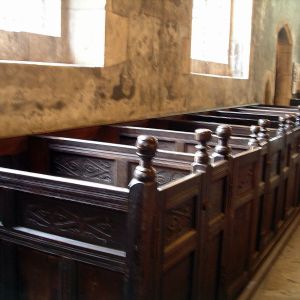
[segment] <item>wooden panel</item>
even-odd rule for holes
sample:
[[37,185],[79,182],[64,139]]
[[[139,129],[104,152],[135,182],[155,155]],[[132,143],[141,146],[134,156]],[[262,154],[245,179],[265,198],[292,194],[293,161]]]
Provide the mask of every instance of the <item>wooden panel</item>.
[[280,174],[281,170],[280,168],[281,166],[281,151],[280,151],[273,153],[270,158],[270,175],[272,176]]
[[59,258],[53,255],[46,254],[27,248],[20,247],[18,250],[18,269],[20,270],[19,277],[19,287],[21,299],[35,300],[38,299],[59,299],[61,295],[60,287],[59,274]]
[[190,230],[195,229],[195,224],[196,218],[195,214],[196,212],[196,208],[195,201],[198,199],[194,198],[187,201],[180,205],[175,208],[168,210],[166,214],[165,221],[165,245],[167,245],[179,238]]
[[17,259],[17,247],[13,243],[2,240],[0,242],[0,299],[10,300],[14,300],[18,298],[18,294],[19,290],[17,272],[18,274]]
[[233,220],[231,220],[232,232],[231,230],[230,252],[230,256],[226,258],[231,260],[230,267],[228,273],[226,271],[226,274],[231,283],[228,290],[230,291],[231,296],[235,295],[242,287],[245,283],[246,273],[249,267],[248,264],[249,260],[250,248],[250,242],[249,238],[251,222],[251,203],[247,203],[240,207],[235,211],[235,215]]
[[215,181],[210,184],[209,191],[210,195],[209,196],[209,200],[207,204],[207,212],[209,220],[211,220],[220,215],[225,213],[226,199],[227,189],[226,185],[227,181],[225,176],[225,179],[224,177],[220,179]]
[[222,231],[212,236],[207,240],[203,246],[210,250],[205,252],[205,256],[203,258],[203,276],[201,276],[199,284],[201,285],[201,296],[205,299],[217,299],[220,292],[220,286],[222,273],[221,264],[222,260],[223,242],[223,233]]
[[159,185],[163,185],[175,180],[182,178],[190,173],[189,171],[185,170],[179,170],[175,168],[171,168],[157,167],[156,165],[156,175],[157,181]]
[[115,212],[105,209],[95,207],[69,203],[65,203],[61,201],[41,196],[18,192],[17,195],[18,203],[17,207],[18,221],[18,225],[69,238],[98,245],[124,250],[125,246],[126,238],[125,232],[126,228],[126,214],[119,212]]
[[[184,177],[190,174],[190,170],[185,167],[185,169],[180,169],[176,166],[172,167],[163,167],[162,164],[155,164],[154,162],[153,166],[154,165],[156,172],[156,180],[159,186],[160,186],[164,185],[173,181]],[[131,178],[137,165],[137,163],[129,163],[128,166],[128,178]]]
[[265,196],[264,194],[260,196],[259,201],[257,207],[257,223],[256,227],[257,227],[256,233],[255,249],[257,252],[261,251],[263,246],[262,242],[263,234],[264,236],[263,225],[263,220],[265,216],[264,208],[265,206]]
[[79,262],[77,267],[78,271],[78,279],[77,277],[78,287],[77,294],[78,300],[94,300],[98,299],[113,300],[119,300],[123,299],[122,294],[124,287],[123,276],[122,274],[103,269],[98,268],[91,265],[83,264]]
[[96,158],[85,156],[60,153],[52,151],[51,154],[51,174],[66,177],[73,178],[107,184],[116,184],[114,177],[114,160]]
[[175,300],[187,300],[192,299],[192,287],[193,279],[192,281],[193,267],[193,256],[189,255],[175,265],[165,273],[163,277],[162,290],[162,300],[168,300],[170,299]]

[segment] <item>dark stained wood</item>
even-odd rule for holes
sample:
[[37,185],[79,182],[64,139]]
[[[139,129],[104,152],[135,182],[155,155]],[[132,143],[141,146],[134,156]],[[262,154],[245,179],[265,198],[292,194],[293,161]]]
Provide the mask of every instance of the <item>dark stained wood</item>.
[[[26,137],[4,141],[0,159],[0,164],[9,168],[0,168],[0,299],[197,299],[235,299],[266,258],[275,244],[299,211],[300,136],[297,118],[298,108],[272,107],[259,105],[226,110],[139,121],[124,125],[84,128],[58,132],[54,135]],[[159,149],[156,153],[157,143],[149,134],[157,137]],[[140,134],[136,147],[131,146]]]

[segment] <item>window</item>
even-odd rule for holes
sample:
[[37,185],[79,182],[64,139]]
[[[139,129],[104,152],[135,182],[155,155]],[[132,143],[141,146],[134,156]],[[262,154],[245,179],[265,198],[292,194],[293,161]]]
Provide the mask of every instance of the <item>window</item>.
[[105,36],[106,0],[4,0],[0,0],[0,37],[2,42],[0,45],[0,60],[17,61],[26,61],[48,63],[60,63],[74,65],[81,65],[95,67],[104,67]]
[[191,69],[192,73],[197,73],[248,78],[249,67],[251,32],[252,6],[252,0],[193,0],[193,7],[192,32],[191,57]]
[[69,43],[76,59],[76,64],[84,64],[92,66],[104,66],[105,36],[105,20],[106,12],[105,10],[106,0],[89,1],[85,0],[69,0],[69,8],[68,12],[69,18]]
[[58,37],[61,36],[61,0],[0,0],[0,30],[19,32],[25,32]]

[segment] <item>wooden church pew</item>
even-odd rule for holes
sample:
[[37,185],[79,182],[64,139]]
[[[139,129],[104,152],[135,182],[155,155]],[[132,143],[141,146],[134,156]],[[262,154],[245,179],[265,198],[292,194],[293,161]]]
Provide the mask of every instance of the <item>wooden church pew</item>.
[[[292,121],[294,121],[294,128],[291,129],[289,133],[285,135],[286,139],[286,143],[288,144],[288,151],[291,153],[288,153],[286,164],[294,170],[293,176],[291,175],[294,179],[291,184],[291,189],[294,189],[293,193],[296,195],[296,202],[298,206],[300,202],[300,192],[298,183],[300,179],[300,123],[300,119],[299,108],[293,113],[284,109],[278,110],[276,106],[271,110],[267,109],[267,111],[258,109],[263,114],[268,115],[270,114],[287,117],[291,120],[291,115],[294,117]],[[252,111],[252,109],[254,114],[256,110],[251,108],[247,111]],[[276,107],[276,111],[274,110]],[[243,111],[243,109],[240,110]]]
[[[203,166],[203,171],[209,170],[205,182],[216,190],[220,185],[224,191],[216,194],[212,193],[205,189],[201,191],[205,195],[207,214],[203,214],[207,220],[203,222],[203,231],[205,233],[205,250],[203,254],[206,259],[201,261],[209,263],[209,265],[201,268],[200,293],[214,298],[221,291],[216,278],[221,275],[217,265],[221,260],[221,256],[224,255],[223,245],[225,234],[224,230],[225,228],[229,193],[226,191],[230,180],[229,176],[230,172],[229,162],[225,160],[212,165]],[[107,152],[106,156],[111,160],[118,159],[124,163],[124,156],[132,155],[131,161],[134,162],[134,154],[135,150],[133,147],[83,141],[49,137],[36,137],[34,142],[35,148],[42,148],[37,143],[48,143],[47,147],[53,152],[50,155],[54,161],[60,156],[60,152],[67,148],[67,155],[71,157],[75,153],[85,157],[90,156],[102,157]],[[158,152],[154,165],[157,170],[157,177],[159,182],[163,183],[171,178],[183,176],[191,171],[191,166],[194,156],[170,152],[167,157],[165,152]],[[184,220],[178,220],[180,213],[174,220],[169,221],[175,223],[175,232]],[[49,166],[43,166],[43,170],[49,170]],[[174,170],[172,172],[168,171],[167,167]],[[125,173],[127,168],[122,166]],[[72,175],[64,173],[65,176],[72,176]],[[182,168],[180,170],[176,172],[176,168]],[[50,161],[43,158],[42,161]],[[51,171],[55,173],[55,168]],[[127,184],[126,179],[123,184]],[[31,165],[35,166],[33,161]],[[44,153],[47,153],[44,148]],[[198,167],[195,164],[194,168]]]
[[[113,127],[114,128],[108,127],[103,127],[103,132],[107,135],[106,140],[110,138],[112,138],[114,142],[126,141],[125,142],[126,144],[131,143],[134,138],[135,138],[136,134],[147,133],[155,134],[156,132],[156,137],[159,133],[159,141],[160,141],[164,134],[164,138],[168,138],[168,147],[170,147],[170,145],[176,145],[171,141],[173,141],[175,136],[178,137],[180,134],[181,141],[182,143],[182,139],[187,139],[187,136],[183,136],[188,134],[189,133],[168,131],[163,134],[163,130],[159,130],[149,129],[149,128],[143,132],[141,130],[143,129],[137,128],[126,128],[127,130],[127,135],[124,140],[124,131],[122,134],[120,131],[120,126],[119,128]],[[261,249],[255,249],[255,254],[253,254],[253,259],[259,257],[258,253]],[[264,193],[264,189],[263,188],[259,190],[262,194]],[[262,212],[258,211],[258,214],[266,215]],[[245,143],[245,138],[244,140],[240,138],[235,138],[241,140]],[[128,141],[128,134],[130,134],[130,138],[129,136],[130,141]],[[262,238],[260,237],[255,237],[256,240]],[[108,129],[113,129],[113,132],[109,132],[111,131]],[[191,144],[191,141],[187,142]],[[259,233],[260,235],[260,229],[259,231],[258,229]],[[240,278],[241,280],[240,276],[236,276]]]
[[256,108],[261,109],[278,110],[283,110],[296,113],[300,112],[299,109],[300,105],[295,107],[291,106],[276,105],[258,104],[256,105],[249,105],[244,107],[247,108]]
[[[274,226],[273,219],[274,216],[272,215],[270,215],[269,222],[271,223],[271,227],[270,224],[264,225],[268,227],[270,232],[275,230],[275,231],[277,230],[276,226]],[[277,169],[277,162],[280,161],[281,157],[282,156],[277,156],[275,157],[277,158],[276,161],[274,161],[272,169],[275,170]],[[275,173],[274,176],[272,183],[274,185],[274,178],[276,178],[278,183],[278,174]],[[274,151],[276,154],[274,155],[276,155],[281,152],[280,147],[277,149],[277,153],[276,152],[276,150]],[[278,192],[275,189],[273,196],[277,198],[276,192]],[[265,236],[265,239],[270,238],[269,236]],[[274,209],[274,204],[271,206],[273,206],[272,209]],[[279,143],[277,143],[277,146],[281,144]],[[149,126],[149,124],[145,125],[148,126]],[[263,242],[266,243],[266,240]],[[279,216],[279,220],[280,222],[280,218]],[[270,189],[274,189],[274,186],[273,188]],[[268,164],[270,164],[269,161]],[[274,227],[276,227],[275,228],[271,228]],[[275,219],[276,221],[276,216]],[[268,202],[267,200],[266,202]],[[275,211],[274,213],[276,213]],[[275,204],[276,206],[276,203]],[[274,235],[274,232],[273,233]]]
[[[257,247],[258,238],[257,233],[257,226],[261,226],[261,213],[258,200],[259,196],[259,186],[262,187],[262,181],[257,174],[263,174],[261,159],[264,147],[243,151],[243,141],[235,155],[226,157],[226,153],[222,152],[222,147],[212,153],[213,159],[213,164],[204,163],[208,157],[206,148],[208,131],[201,131],[207,137],[197,138],[202,140],[198,148],[193,167],[194,171],[201,171],[204,179],[206,189],[202,188],[199,195],[203,198],[203,205],[200,209],[202,218],[201,229],[205,233],[205,248],[199,255],[199,261],[205,261],[207,265],[202,264],[200,276],[196,282],[200,282],[200,289],[201,293],[211,299],[218,297],[222,299],[226,298],[234,299],[249,279],[262,256],[261,252]],[[106,149],[100,153],[97,149],[91,149],[91,142],[86,141],[84,146],[78,148],[78,141],[71,141],[74,149],[70,152],[70,144],[60,143],[59,139],[48,138],[60,146],[51,148],[52,150],[76,156],[89,153],[93,157],[101,158],[106,150],[107,159],[111,159],[114,151]],[[183,284],[186,288],[179,287],[183,293],[176,289],[165,289],[166,285],[164,280],[158,279],[159,282],[155,290],[167,297],[179,297],[179,299],[187,299],[185,292],[197,295],[197,291],[193,289],[194,285],[185,280]],[[159,151],[156,159],[153,164],[160,167],[168,160],[177,166],[184,164],[188,166],[193,160],[193,156],[189,154],[177,154],[177,158],[170,161],[170,154],[165,151]],[[124,156],[128,155],[134,157],[134,148],[126,147],[116,152]],[[43,153],[46,148],[45,144],[37,147],[36,141],[40,138],[32,138],[30,144],[41,150],[36,153]],[[219,146],[224,146],[224,132],[219,132]],[[249,134],[249,127],[234,125],[234,128],[240,128]],[[41,155],[40,158],[32,156],[37,161],[43,161],[46,156]],[[32,166],[48,169],[40,162]],[[188,158],[182,164],[179,159],[180,155]],[[120,163],[116,170],[122,170],[127,169]],[[171,142],[181,148],[180,143],[176,139]],[[171,272],[171,276],[165,279],[169,284],[174,286],[174,282],[170,283],[168,279],[173,277]],[[189,130],[199,122],[188,125]],[[49,163],[56,156],[51,153]],[[177,193],[182,190],[180,186],[175,189]],[[124,149],[132,149],[125,155]],[[219,276],[220,284],[217,284],[216,276]],[[221,246],[225,234],[225,245]],[[180,124],[186,124],[182,120],[178,120]],[[97,129],[92,129],[101,137]],[[158,120],[161,126],[165,121]],[[219,185],[223,188],[222,192],[218,189]],[[193,273],[193,262],[192,267],[188,270]],[[218,222],[221,217],[223,226]],[[137,164],[134,159],[130,163]],[[218,202],[214,199],[224,199]],[[50,172],[54,171],[50,165]],[[220,253],[223,258],[220,262]],[[188,273],[178,272],[182,275]],[[173,225],[175,219],[171,219]],[[122,180],[125,185],[126,179]],[[280,237],[275,233],[277,239]],[[214,145],[215,141],[209,144]],[[94,138],[93,134],[88,134]],[[251,138],[256,140],[256,136]],[[133,168],[129,168],[131,173]],[[236,262],[236,257],[240,257]],[[175,269],[170,266],[170,270]]]
[[[237,125],[235,124],[246,126],[256,125],[257,123],[257,118],[251,117],[242,117],[241,115],[237,114],[234,112],[236,114],[227,113],[221,114],[217,112],[212,111],[214,112],[197,113],[193,113],[185,115],[184,114],[184,118],[188,120],[192,120],[200,122],[210,122],[223,123],[227,123],[230,125]],[[269,127],[275,129],[279,126],[277,121],[270,121]]]
[[[218,222],[211,222],[212,228],[208,227],[213,234],[207,240],[206,248],[207,252],[206,258],[210,260],[208,262],[213,263],[214,259],[216,262],[220,261],[220,255],[219,251],[215,251],[209,247],[209,243],[212,238],[213,244],[211,245],[215,246],[216,239],[218,238],[218,231],[222,231],[219,235],[220,241],[217,246],[221,246],[224,235],[223,230],[224,230],[225,218],[226,215],[224,211],[214,211],[220,207],[226,207],[228,192],[224,194],[220,194],[221,198],[215,198],[215,203],[218,207],[211,207],[208,203],[208,210],[211,214]],[[187,161],[183,161],[181,164],[185,164],[186,174],[180,165],[180,155],[174,153],[173,158],[169,164],[169,168],[173,169],[173,173],[168,172],[167,168],[161,168],[162,162],[158,163],[155,163],[155,167],[158,168],[158,175],[157,175],[159,183],[164,183],[168,180],[172,179],[173,177],[177,178],[185,175],[190,172],[191,167],[191,163],[193,160],[193,156],[189,155]],[[39,138],[32,138],[31,145],[34,149],[39,149],[38,154],[34,153],[34,158],[36,162],[31,161],[31,166],[37,171],[47,172],[48,173],[50,169],[55,172],[55,168],[46,168],[45,163],[50,161],[46,157],[45,144],[37,144],[35,140]],[[211,174],[215,174],[211,180],[209,181],[212,186],[215,184],[219,187],[219,181],[226,182],[230,181],[227,178],[229,169],[227,161],[222,162],[222,161],[214,165]],[[179,209],[175,211],[177,211],[173,218],[170,218],[170,227],[175,221],[179,223],[174,227],[174,232],[178,232],[178,226],[180,227],[184,222],[188,222],[190,220],[182,220],[178,218],[183,215],[183,217],[188,218],[186,215],[186,207],[183,208],[185,209],[181,214]],[[70,152],[71,144],[68,145],[68,150],[66,150],[66,145],[56,140],[55,143],[52,138],[53,143],[52,146],[52,150],[65,152],[73,156]],[[207,273],[207,269],[205,269],[205,279],[211,289],[214,288],[213,293],[218,292],[215,286],[218,282],[210,282],[209,277]],[[102,147],[103,152],[105,149],[109,155],[110,161],[112,157],[113,148],[110,144],[106,149]],[[219,270],[213,270],[210,272],[214,274],[209,276],[214,279],[216,274],[215,272],[219,272]],[[87,147],[82,147],[84,155],[87,155],[87,151],[91,151],[91,149],[83,149]],[[83,174],[79,176],[75,176],[75,178],[89,179]],[[92,157],[99,148],[97,149],[93,149],[93,153],[89,153]],[[77,149],[73,149],[75,155],[80,154]],[[131,147],[131,154],[134,154],[135,149]],[[60,169],[57,175],[68,175],[66,174],[62,174]],[[225,201],[226,203],[221,203],[217,204],[216,201]],[[123,178],[123,184],[125,185],[128,183]],[[124,149],[117,154],[124,153]],[[217,257],[213,259],[212,255],[216,255]],[[161,161],[163,161],[165,157],[161,157]],[[71,165],[71,171],[74,172],[74,170]],[[175,172],[174,171],[175,168],[180,169]],[[107,181],[105,181],[106,177],[104,177],[104,180],[107,184]],[[201,193],[203,193],[203,189],[201,189]],[[102,151],[101,156],[104,155]],[[52,154],[52,158],[54,158],[53,153]],[[217,218],[219,214],[221,217]],[[120,160],[122,162],[122,156]],[[117,171],[120,171],[119,167]],[[214,195],[211,196],[213,199]],[[206,290],[208,287],[205,286]],[[203,294],[205,292],[200,292]],[[213,235],[217,235],[216,237]]]
[[296,106],[300,105],[300,99],[296,98],[292,98],[291,100],[290,98],[290,105],[292,106]]
[[238,111],[245,111],[254,113],[256,112],[260,113],[261,112],[265,113],[278,114],[295,114],[295,115],[300,113],[299,108],[296,109],[295,107],[294,109],[288,108],[277,107],[259,106],[251,106],[247,107],[239,107],[233,108],[233,110]]
[[139,166],[132,169],[133,177],[127,188],[96,183],[4,168],[0,168],[1,206],[2,210],[0,231],[1,263],[1,287],[2,299],[12,299],[28,297],[49,299],[60,297],[70,299],[78,295],[86,299],[101,297],[109,299],[156,299],[161,295],[163,299],[171,299],[175,297],[182,299],[196,299],[198,294],[200,249],[202,236],[201,210],[204,174],[197,172],[157,187],[151,160],[155,154],[156,142],[153,138],[140,137],[137,146],[137,153],[140,158]]
[[[259,156],[260,158],[259,149],[256,150],[249,150],[234,156],[229,164],[231,167],[224,168],[224,163],[218,166],[213,165],[205,170],[206,171],[209,183],[209,187],[214,190],[219,190],[217,194],[212,193],[208,193],[206,206],[208,211],[206,215],[209,218],[206,223],[208,227],[206,232],[214,232],[214,237],[208,234],[206,246],[206,256],[208,263],[216,265],[217,261],[216,257],[211,257],[211,253],[216,253],[220,252],[210,246],[212,242],[214,246],[221,247],[220,242],[216,242],[223,236],[223,238],[227,244],[227,251],[234,251],[230,248],[233,244],[235,250],[240,252],[240,265],[250,265],[250,259],[248,252],[249,247],[251,247],[255,244],[254,240],[258,237],[249,235],[250,233],[257,232],[257,217],[252,213],[258,209],[255,206],[257,201],[258,181],[258,177],[253,178],[260,163]],[[246,207],[244,212],[250,215],[244,216],[249,218],[249,222],[241,227],[242,224],[235,224],[238,220],[235,216],[235,211],[238,207],[241,211],[245,208],[239,207],[239,203],[241,190],[236,187],[234,187],[242,184],[232,178],[237,178],[238,173],[242,179],[244,173],[239,173],[248,169],[250,173],[245,175],[253,177],[245,179],[251,188],[251,191],[246,192],[246,198],[240,203]],[[227,262],[223,262],[225,270],[226,270],[231,274],[232,278],[230,279],[223,277],[225,282],[222,282],[221,287],[224,293],[229,293],[229,287],[232,281],[243,280],[240,282],[235,284],[237,289],[233,289],[230,293],[235,294],[239,291],[248,279],[248,274],[244,274],[243,278],[238,274],[235,275],[235,271],[229,261]],[[222,292],[217,289],[215,280],[216,276],[220,276],[220,270],[214,269],[215,271],[208,276],[207,270],[211,269],[211,265],[207,265],[203,271],[205,281],[202,281],[202,294],[212,297],[215,297],[217,293]],[[236,228],[243,228],[243,230],[239,229],[239,232],[235,232],[235,239],[238,235],[244,241],[243,244],[235,244],[232,239],[233,233],[224,235],[225,218],[220,219],[220,215],[226,216],[225,211],[222,211],[222,208],[230,211],[231,219],[228,224],[231,224],[230,231],[236,230]],[[47,138],[53,141],[53,143],[63,143],[60,148],[63,149],[67,147],[70,154],[70,147],[66,146],[66,143],[77,143],[77,149],[87,149],[83,145],[79,146],[80,142],[79,141],[63,139]],[[89,142],[86,146],[89,147],[89,151],[92,152],[90,147],[95,146],[99,150],[101,144],[101,151],[105,151],[104,144],[94,143]],[[220,206],[223,197],[227,198],[226,193],[230,199]],[[229,181],[233,187],[232,191],[226,191],[228,184]],[[220,209],[219,213],[213,212],[211,205]],[[234,209],[227,207],[228,203],[232,203],[235,206]],[[228,175],[228,171],[233,176],[228,180],[224,175]],[[59,147],[53,145],[49,148],[57,150]],[[123,154],[130,148],[123,148],[122,152]],[[112,147],[108,146],[110,149],[110,156],[112,152]],[[241,249],[246,243],[248,247]],[[39,146],[35,145],[35,148],[42,148]],[[219,171],[221,166],[224,171]],[[87,143],[82,140],[82,144]],[[247,190],[247,186],[242,188]],[[177,157],[177,162],[178,164],[179,157]],[[222,161],[222,155],[219,155]],[[222,227],[219,222],[223,223]],[[43,161],[47,161],[47,159],[43,159]],[[217,187],[214,189],[213,186]]]
[[[265,203],[268,207],[263,211],[268,212],[268,217],[264,218],[262,233],[263,238],[259,241],[259,246],[262,249],[268,247],[279,229],[284,230],[287,223],[282,220],[286,218],[286,212],[295,206],[289,204],[288,198],[291,202],[294,197],[291,197],[290,186],[292,181],[287,181],[287,177],[294,178],[290,174],[287,161],[285,154],[286,152],[285,143],[285,139],[280,135],[271,139],[263,148],[263,159],[265,172],[263,176],[265,177],[262,186],[265,186],[267,198],[261,198],[261,201]],[[178,130],[182,128],[189,131],[196,126],[206,126],[205,122],[178,120],[168,118],[166,119],[150,122],[145,126],[149,127],[154,125],[160,128],[164,127],[170,129],[174,129]],[[234,125],[233,128],[243,129],[246,133],[245,127],[249,131],[249,127]],[[274,130],[272,135],[276,134]],[[212,126],[210,122],[208,126]],[[282,162],[286,160],[286,164]],[[240,130],[239,133],[243,133]]]
[[[290,129],[288,133],[284,135],[287,144],[286,149],[286,167],[291,168],[295,171],[290,173],[291,178],[295,178],[295,180],[291,180],[291,183],[288,189],[298,189],[292,193],[296,194],[296,202],[299,203],[300,198],[298,184],[296,184],[300,178],[299,169],[300,171],[300,126],[300,118],[299,113],[293,114],[286,114],[285,110],[279,111],[266,111],[258,109],[252,109],[242,107],[233,109],[233,110],[238,111],[238,113],[241,118],[246,115],[247,119],[249,114],[253,114],[253,118],[256,119],[260,117],[271,118],[278,118],[279,122],[279,117],[287,117],[286,123],[290,124],[281,124],[278,122],[281,127],[282,128],[288,126]],[[233,113],[229,110],[228,116]],[[257,115],[256,111],[259,111],[261,114]],[[288,197],[291,201],[295,201],[289,197]]]
[[[278,203],[279,210],[278,216],[282,215],[285,219],[286,215],[291,214],[295,207],[295,203],[299,203],[299,188],[297,183],[300,177],[299,172],[299,154],[297,150],[300,144],[299,133],[300,132],[299,127],[292,128],[291,123],[289,123],[289,130],[282,135],[283,142],[279,148],[274,152],[271,150],[269,158],[276,157],[274,163],[274,167],[279,166],[280,183],[281,187],[277,190],[284,195],[279,197],[284,203]],[[227,119],[231,119],[231,123],[239,124],[239,120],[228,117],[233,113],[229,110]],[[279,128],[284,129],[286,121],[281,118],[279,124]],[[278,139],[272,139],[268,146],[278,145]],[[246,117],[242,111],[238,113],[240,118],[248,118],[249,113],[246,113]],[[282,225],[281,217],[278,217],[278,226]],[[196,114],[191,117],[195,120],[198,120],[198,115]],[[262,114],[261,116],[267,118],[270,116]],[[190,115],[188,115],[187,119],[190,119]],[[254,119],[259,117],[254,115]],[[280,212],[282,208],[284,208],[282,213]],[[216,115],[216,122],[218,118]],[[276,118],[280,118],[277,115]],[[211,112],[213,115],[214,111]]]

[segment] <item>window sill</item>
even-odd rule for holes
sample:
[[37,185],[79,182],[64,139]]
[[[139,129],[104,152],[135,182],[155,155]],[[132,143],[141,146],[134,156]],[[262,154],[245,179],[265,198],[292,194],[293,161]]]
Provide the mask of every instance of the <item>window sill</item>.
[[220,78],[231,79],[244,80],[248,80],[249,78],[249,77],[233,76],[221,75],[207,74],[203,73],[191,72],[192,75],[199,76],[211,77]]
[[0,60],[0,64],[10,64],[25,65],[29,65],[48,66],[66,67],[83,68],[100,68],[105,66],[96,65],[78,64],[57,63],[41,62],[27,61],[23,61],[5,60]]

